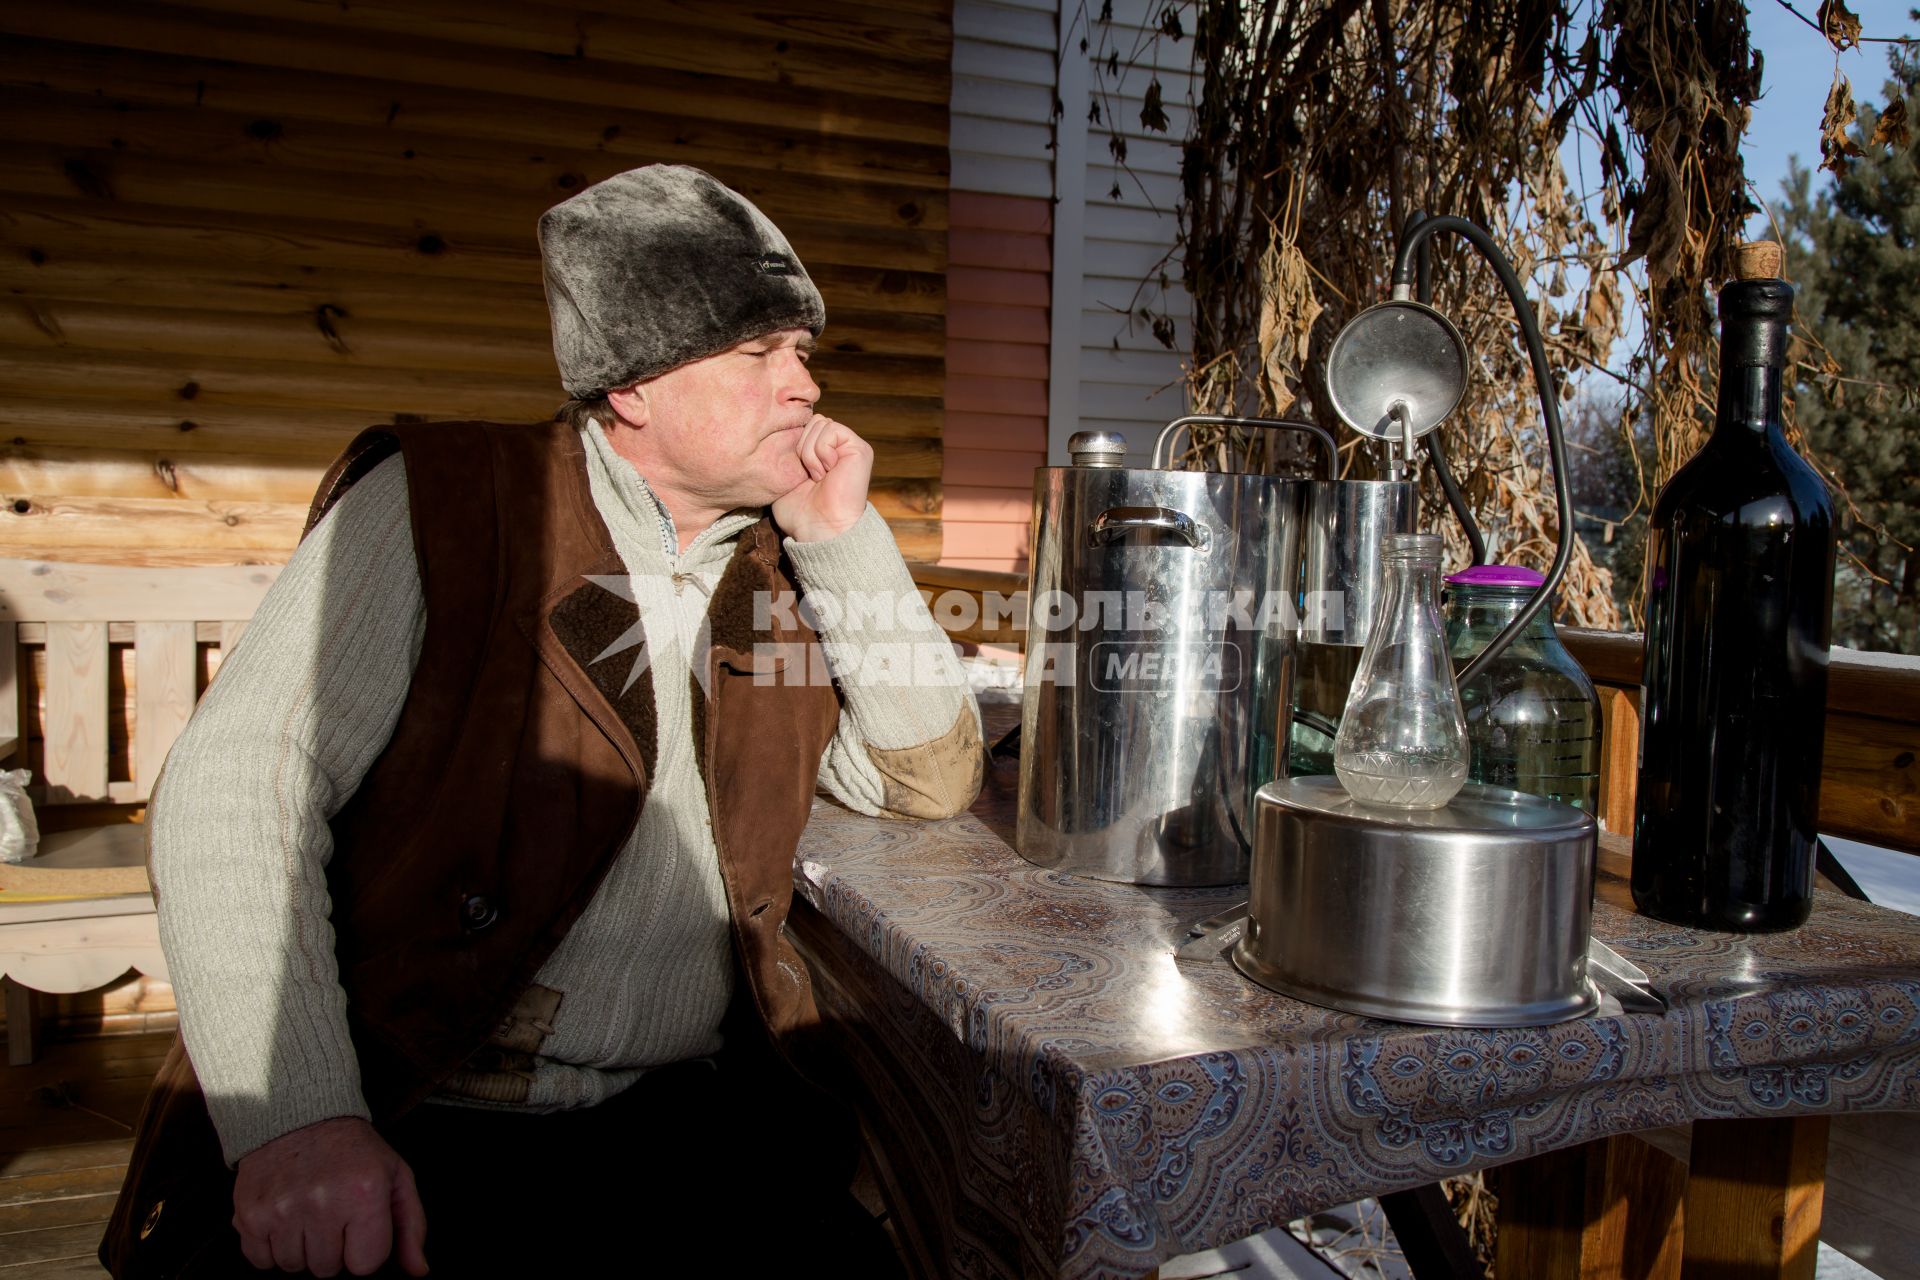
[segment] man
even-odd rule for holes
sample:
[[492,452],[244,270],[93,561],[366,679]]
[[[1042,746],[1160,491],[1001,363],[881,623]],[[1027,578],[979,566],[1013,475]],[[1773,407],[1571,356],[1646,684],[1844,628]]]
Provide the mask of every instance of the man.
[[[283,1271],[479,1275],[739,1264],[741,1247],[883,1269],[891,1264],[843,1197],[823,1196],[842,1142],[818,1097],[793,1088],[769,1045],[794,1051],[815,1019],[804,967],[783,936],[794,848],[817,781],[857,810],[941,817],[969,804],[981,781],[979,723],[951,650],[919,601],[884,524],[866,501],[873,450],[850,429],[813,411],[820,391],[805,367],[825,308],[781,233],[747,201],[698,170],[658,165],[613,177],[547,212],[540,234],[566,420],[537,427],[438,424],[369,431],[334,465],[316,498],[308,533],[172,752],[148,815],[151,868],[183,1033],[157,1083],[102,1255],[117,1276]],[[890,610],[792,607],[796,586],[807,605],[890,598]],[[700,1220],[754,1225],[752,1237],[689,1229]]]

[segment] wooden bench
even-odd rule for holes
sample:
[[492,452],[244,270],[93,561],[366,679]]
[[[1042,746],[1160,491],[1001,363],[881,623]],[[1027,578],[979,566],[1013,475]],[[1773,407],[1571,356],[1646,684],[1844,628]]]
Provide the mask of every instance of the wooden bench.
[[160,569],[0,560],[0,764],[34,772],[29,792],[42,825],[41,855],[21,865],[0,863],[0,978],[5,989],[9,1063],[31,1062],[36,1017],[32,993],[74,993],[97,989],[132,970],[154,977],[166,977],[144,865],[144,828],[136,825],[163,761],[225,653],[231,650],[279,569],[273,566]]

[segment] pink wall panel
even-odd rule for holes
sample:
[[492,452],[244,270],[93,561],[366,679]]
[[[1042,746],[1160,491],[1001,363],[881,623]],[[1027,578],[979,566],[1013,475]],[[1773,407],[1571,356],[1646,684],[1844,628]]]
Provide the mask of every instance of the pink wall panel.
[[954,303],[950,297],[946,332],[949,340],[977,340],[997,342],[1015,342],[1038,347],[1045,351],[1050,345],[1048,308],[1044,306],[995,305],[982,303]]
[[949,266],[947,278],[949,304],[973,302],[1038,308],[1044,313],[1050,302],[1050,282],[1047,274],[1032,271],[974,266],[969,267]]
[[945,380],[945,403],[950,411],[1042,416],[1047,412],[1047,383],[1045,379],[956,375],[950,372]]
[[943,487],[943,519],[947,521],[1025,525],[1030,522],[1032,503],[1032,485],[1016,488],[1011,487],[954,485]]
[[974,557],[956,554],[943,556],[940,563],[951,567],[1001,572],[1012,571],[1006,558],[989,556]]
[[988,194],[955,190],[949,196],[950,226],[1047,237],[1051,232],[1051,203],[1044,199]]
[[1025,378],[1046,382],[1049,375],[1048,351],[1046,346],[1008,341],[980,341],[960,339],[950,335],[946,343],[946,366],[948,374]]
[[1002,232],[966,229],[955,227],[949,230],[949,265],[1024,270],[1045,275],[1051,271],[1051,238],[1044,236],[1010,235]]
[[1044,450],[1046,446],[1046,420],[1044,415],[1021,415],[968,412],[949,409],[944,418],[944,447],[991,449],[1022,451]]
[[1016,571],[1026,569],[1033,470],[1044,462],[1048,404],[1051,207],[1047,200],[955,191],[950,194],[948,296],[943,460],[942,563],[973,568]]
[[955,521],[947,516],[943,521],[944,555],[949,551],[972,558],[998,557],[1004,559],[1003,569],[1015,561],[1025,562],[1027,550],[1028,529],[1025,523]]
[[991,450],[953,449],[949,447],[943,473],[943,491],[950,485],[1003,488],[1030,486],[1034,468],[1044,465],[1045,451],[1019,452]]

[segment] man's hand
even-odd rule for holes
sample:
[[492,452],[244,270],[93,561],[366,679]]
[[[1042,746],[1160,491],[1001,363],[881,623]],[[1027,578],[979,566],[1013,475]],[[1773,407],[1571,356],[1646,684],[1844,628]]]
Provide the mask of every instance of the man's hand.
[[874,458],[873,448],[847,427],[823,415],[815,414],[802,433],[796,451],[809,477],[772,504],[773,520],[789,536],[800,542],[825,542],[849,530],[865,511]]
[[423,1276],[429,1271],[423,1249],[427,1223],[410,1168],[364,1119],[345,1117],[320,1122],[288,1133],[241,1158],[236,1172],[234,1224],[247,1260],[259,1269],[308,1270],[319,1277],[333,1277],[344,1267],[352,1275],[368,1275],[393,1255],[408,1275]]

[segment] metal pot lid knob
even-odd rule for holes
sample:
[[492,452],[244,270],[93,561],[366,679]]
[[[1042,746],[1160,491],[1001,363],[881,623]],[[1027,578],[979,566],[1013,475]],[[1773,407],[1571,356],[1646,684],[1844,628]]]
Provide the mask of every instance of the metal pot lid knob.
[[1067,443],[1072,466],[1116,468],[1124,466],[1127,444],[1123,435],[1117,432],[1095,430],[1078,432],[1072,435]]
[[1338,333],[1328,354],[1326,372],[1330,402],[1336,413],[1357,432],[1378,439],[1418,438],[1438,427],[1457,407],[1464,395],[1469,370],[1466,342],[1452,322],[1435,309],[1410,299],[1383,302],[1361,312]]

